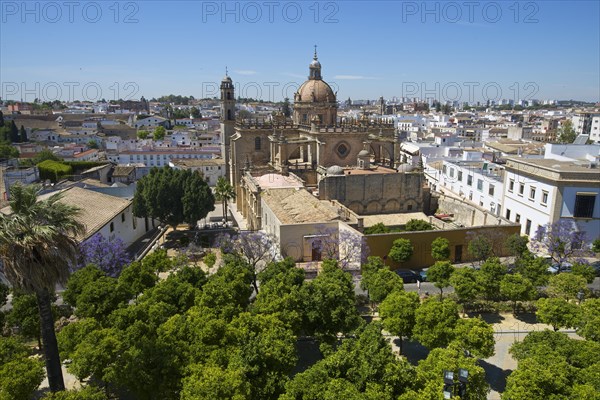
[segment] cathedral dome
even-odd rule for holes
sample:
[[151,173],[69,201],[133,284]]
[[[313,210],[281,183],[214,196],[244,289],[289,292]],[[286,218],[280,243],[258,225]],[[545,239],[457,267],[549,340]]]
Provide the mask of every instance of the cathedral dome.
[[301,85],[298,91],[299,98],[298,101],[303,102],[335,102],[336,98],[334,93],[330,86],[323,80],[309,79]]
[[367,157],[369,156],[369,152],[368,151],[363,149],[364,150],[362,150],[358,153],[358,157]]
[[332,167],[327,168],[326,172],[327,176],[337,176],[344,175],[344,169],[341,167],[336,165],[330,166]]

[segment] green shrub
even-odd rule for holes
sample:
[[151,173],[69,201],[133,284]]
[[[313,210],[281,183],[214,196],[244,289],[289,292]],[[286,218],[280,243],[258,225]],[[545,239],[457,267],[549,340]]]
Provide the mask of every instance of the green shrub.
[[45,160],[37,165],[40,175],[40,179],[45,180],[47,179],[53,182],[56,182],[62,178],[66,176],[72,175],[72,167],[61,162],[50,160]]
[[408,231],[420,231],[433,230],[434,228],[429,222],[421,220],[415,219],[411,219],[406,223],[405,230]]
[[209,269],[213,267],[215,265],[216,261],[216,257],[215,253],[209,252],[204,256],[203,260],[206,265]]

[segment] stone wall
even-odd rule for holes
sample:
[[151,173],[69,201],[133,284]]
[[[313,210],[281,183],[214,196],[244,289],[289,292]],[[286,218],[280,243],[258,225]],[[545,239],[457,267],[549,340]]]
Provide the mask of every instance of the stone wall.
[[424,189],[425,178],[421,172],[378,174],[359,174],[353,175],[351,170],[349,175],[324,177],[319,183],[319,199],[334,200],[338,201],[359,215],[368,215],[384,213],[419,212],[427,208],[425,202],[429,200]]
[[447,196],[440,195],[438,201],[438,212],[446,214],[453,214],[455,223],[468,227],[472,226],[495,225],[510,224],[510,222],[503,218],[495,215],[481,208],[466,202],[462,200]]

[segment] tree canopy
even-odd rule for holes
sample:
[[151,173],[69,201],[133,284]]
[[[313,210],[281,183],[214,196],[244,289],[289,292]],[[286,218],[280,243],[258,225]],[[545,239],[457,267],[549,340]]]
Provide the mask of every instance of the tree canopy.
[[451,263],[447,261],[437,261],[433,266],[428,269],[427,273],[427,277],[429,281],[434,282],[434,284],[440,291],[440,298],[443,294],[443,288],[450,286],[450,279],[455,270]]
[[581,399],[597,399],[600,388],[598,377],[600,370],[600,344],[585,340],[570,339],[566,334],[549,330],[531,332],[520,342],[513,344],[510,350],[514,358],[518,360],[518,368],[509,375],[503,398],[511,400],[532,399],[556,399],[560,398]]
[[432,241],[431,246],[431,254],[433,259],[437,261],[442,261],[450,259],[450,247],[449,240],[442,237],[438,237]]
[[414,330],[414,337],[427,348],[432,349],[438,347],[444,347],[448,345],[454,337],[454,329],[459,318],[457,304],[450,300],[439,300],[436,298],[429,298],[420,305],[416,312],[416,316]]
[[186,221],[189,225],[195,225],[197,221],[205,217],[209,211],[214,210],[214,195],[200,174],[187,170],[178,170],[167,167],[162,168],[153,168],[148,175],[138,181],[133,203],[134,215],[138,217],[149,217],[156,218],[165,223],[174,227]]
[[0,336],[0,399],[5,400],[26,400],[31,398],[34,392],[42,382],[44,375],[42,362],[37,359],[30,357],[30,350],[21,342],[15,338],[6,338]]
[[393,244],[388,255],[392,260],[398,263],[402,263],[408,261],[412,256],[414,250],[411,241],[408,239],[401,238],[393,241]]

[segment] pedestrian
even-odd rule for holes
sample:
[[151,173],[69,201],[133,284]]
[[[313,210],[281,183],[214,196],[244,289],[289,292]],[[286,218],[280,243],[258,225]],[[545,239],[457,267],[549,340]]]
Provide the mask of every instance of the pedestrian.
[[422,281],[418,280],[417,281],[418,294],[420,295],[421,289],[421,282]]

